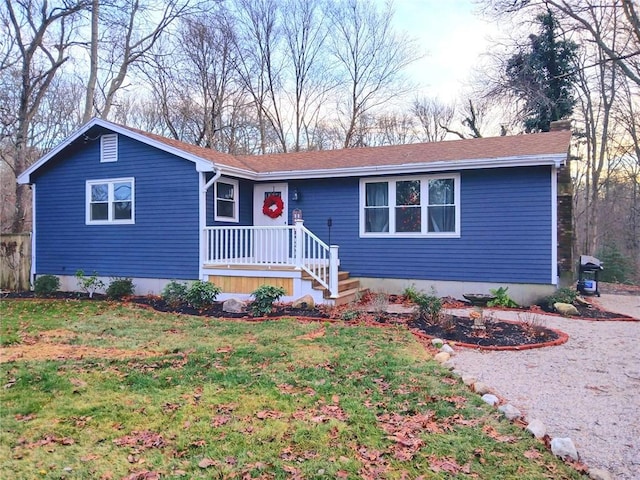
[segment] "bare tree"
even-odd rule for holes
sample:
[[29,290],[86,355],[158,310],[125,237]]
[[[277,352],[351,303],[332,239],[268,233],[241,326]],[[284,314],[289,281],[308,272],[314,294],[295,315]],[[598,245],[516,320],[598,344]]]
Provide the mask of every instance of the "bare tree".
[[237,24],[239,29],[237,45],[239,61],[237,67],[245,89],[252,96],[257,112],[261,138],[261,153],[268,153],[269,129],[276,134],[280,151],[287,152],[287,140],[280,100],[281,76],[283,60],[280,50],[282,39],[282,29],[277,0],[237,0],[239,15]]
[[389,3],[380,11],[372,2],[365,0],[349,0],[335,5],[330,11],[332,24],[331,52],[342,75],[342,85],[347,93],[339,103],[340,122],[344,131],[343,147],[347,148],[361,145],[357,138],[356,134],[361,118],[368,114],[370,110],[407,91],[407,86],[400,83],[401,76],[403,69],[417,58],[413,52],[417,51],[413,41],[395,32],[392,27],[393,12]]
[[435,98],[422,97],[415,99],[412,105],[412,113],[418,120],[422,128],[421,140],[427,142],[435,142],[444,140],[450,127],[455,114],[455,108],[442,102]]
[[[197,7],[192,6],[189,0],[169,0],[160,4],[155,2],[140,0],[116,0],[103,5],[98,16],[98,9],[93,8],[90,63],[90,75],[86,92],[84,119],[96,114],[103,118],[108,118],[120,91],[126,87],[125,81],[133,66],[139,63],[174,23],[177,19],[197,11]],[[104,33],[99,36],[95,23],[99,20]],[[101,98],[96,98],[98,90]],[[96,70],[102,74],[96,76]]]
[[329,76],[324,53],[325,41],[329,32],[322,10],[323,5],[317,0],[288,0],[283,10],[286,19],[283,23],[283,29],[284,39],[287,46],[286,53],[289,58],[284,76],[291,78],[294,85],[291,100],[293,115],[293,150],[298,151],[302,148],[302,137],[307,133],[306,148],[310,147],[309,127],[316,119],[323,101],[327,93],[335,85]]
[[470,138],[482,138],[481,130],[485,115],[485,108],[483,104],[475,105],[471,99],[468,99],[460,113],[462,126],[469,129],[469,134],[444,125],[441,125],[446,132],[455,135],[461,139]]
[[[43,100],[62,66],[69,58],[69,49],[76,43],[75,30],[80,12],[88,6],[86,1],[77,1],[51,5],[45,0],[35,1],[21,1],[5,0],[6,9],[1,10],[2,22],[7,28],[12,39],[10,49],[3,53],[2,67],[3,75],[10,75],[14,81],[15,101],[12,107],[3,106],[0,110],[10,117],[15,115],[11,124],[5,123],[12,118],[4,118],[2,157],[4,168],[10,172],[9,182],[15,187],[15,209],[8,219],[3,219],[3,230],[18,232],[22,231],[29,226],[27,193],[24,187],[18,187],[15,182],[16,176],[27,168],[37,154],[30,134]],[[14,114],[7,113],[14,108]]]
[[525,9],[536,11],[549,9],[556,14],[565,27],[580,31],[584,36],[587,42],[595,44],[603,53],[603,57],[601,61],[612,62],[620,69],[623,74],[636,84],[640,86],[640,9],[636,0],[485,0],[488,10],[497,13],[518,13]]

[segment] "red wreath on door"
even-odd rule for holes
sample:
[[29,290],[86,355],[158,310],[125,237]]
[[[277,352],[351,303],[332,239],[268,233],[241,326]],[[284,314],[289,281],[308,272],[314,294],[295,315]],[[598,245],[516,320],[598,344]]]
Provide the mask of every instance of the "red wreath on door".
[[280,196],[274,194],[270,194],[265,198],[262,210],[263,214],[273,219],[275,219],[281,216],[283,212],[284,208],[284,203]]

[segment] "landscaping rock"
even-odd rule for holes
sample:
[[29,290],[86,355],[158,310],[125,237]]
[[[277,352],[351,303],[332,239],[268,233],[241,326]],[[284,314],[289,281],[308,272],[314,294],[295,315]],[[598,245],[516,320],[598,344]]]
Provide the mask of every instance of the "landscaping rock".
[[234,298],[232,298],[225,301],[222,308],[224,312],[235,313],[240,313],[244,311],[246,307],[245,302],[239,300]]
[[551,441],[551,450],[554,455],[563,459],[570,459],[576,461],[580,460],[575,446],[573,442],[570,438],[553,438]]
[[475,382],[473,385],[473,391],[481,395],[483,395],[491,392],[491,389],[487,385],[482,382]]
[[455,368],[455,363],[451,359],[441,364],[444,367],[451,371],[453,371]]
[[472,386],[477,380],[475,377],[467,375],[463,375],[462,378],[463,383],[467,386]]
[[450,354],[451,355],[455,354],[454,353],[454,349],[450,346],[448,344],[444,344],[440,349],[441,352],[445,352]]
[[492,394],[483,394],[481,398],[484,402],[492,406],[498,405],[499,401],[498,397]]
[[574,301],[575,303],[585,306],[590,307],[593,305],[583,297],[581,296],[577,296]]
[[510,404],[507,404],[502,406],[498,407],[498,410],[503,413],[508,420],[515,420],[521,417],[522,416],[521,412],[517,408]]
[[442,339],[438,338],[433,338],[431,341],[432,345],[436,347],[436,348],[440,348],[444,345],[444,341]]
[[575,316],[579,315],[579,311],[577,309],[574,305],[565,303],[558,302],[553,305],[555,310],[559,313],[564,316]]
[[449,360],[450,358],[450,354],[445,352],[440,352],[434,356],[434,358],[438,363],[443,364]]
[[307,294],[296,300],[292,302],[292,308],[299,309],[315,309],[315,302],[312,296]]
[[534,437],[539,439],[543,438],[546,434],[546,426],[540,420],[536,419],[532,419],[527,425],[526,430],[531,433]]
[[589,478],[593,480],[613,480],[613,478],[610,473],[606,470],[594,468],[590,468],[587,473],[588,473]]

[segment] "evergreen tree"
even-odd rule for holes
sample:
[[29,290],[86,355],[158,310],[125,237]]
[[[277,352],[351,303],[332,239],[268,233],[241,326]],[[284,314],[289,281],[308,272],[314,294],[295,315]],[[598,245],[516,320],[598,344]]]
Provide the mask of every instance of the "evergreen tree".
[[551,122],[569,117],[572,113],[576,102],[573,93],[573,86],[576,80],[574,64],[578,47],[574,42],[556,39],[557,22],[550,11],[537,17],[540,27],[540,35],[530,35],[530,44],[508,59],[506,67],[507,88],[524,102],[523,111],[525,132],[549,131]]

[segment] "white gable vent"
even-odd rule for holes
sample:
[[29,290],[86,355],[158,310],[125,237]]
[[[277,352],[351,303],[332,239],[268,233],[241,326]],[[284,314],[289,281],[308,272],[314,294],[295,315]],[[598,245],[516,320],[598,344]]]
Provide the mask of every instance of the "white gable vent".
[[106,135],[101,135],[101,155],[100,162],[116,162],[118,158],[118,138],[117,134],[110,134]]

